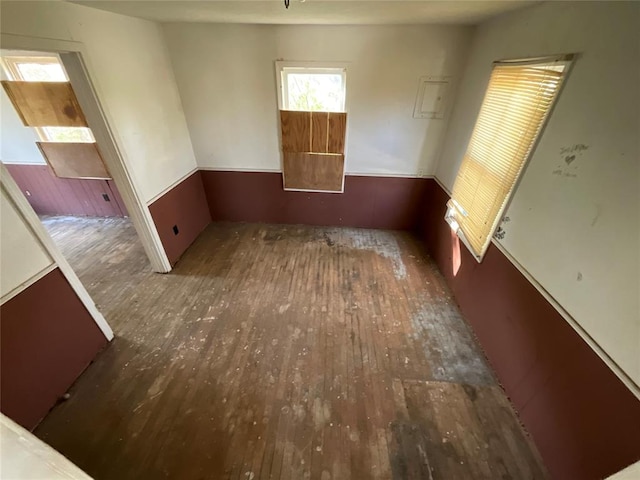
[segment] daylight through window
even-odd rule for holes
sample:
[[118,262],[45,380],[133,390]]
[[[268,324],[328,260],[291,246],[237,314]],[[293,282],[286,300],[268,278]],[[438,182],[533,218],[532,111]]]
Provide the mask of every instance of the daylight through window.
[[[51,56],[27,56],[23,57],[19,56],[7,56],[2,58],[2,64],[7,75],[12,81],[41,82],[67,82],[69,81],[65,72],[57,57]],[[55,142],[67,142],[90,143],[96,142],[90,129],[86,127],[57,127],[33,127],[42,141]]]
[[525,61],[497,62],[494,66],[487,91],[470,141],[455,182],[445,219],[472,252],[478,261],[482,259],[522,171],[533,149],[557,96],[572,56],[563,56],[552,59],[540,59]]
[[281,96],[281,106],[282,110],[306,111],[345,112],[346,82],[346,72],[344,68],[304,67],[295,67],[283,66],[279,68]]

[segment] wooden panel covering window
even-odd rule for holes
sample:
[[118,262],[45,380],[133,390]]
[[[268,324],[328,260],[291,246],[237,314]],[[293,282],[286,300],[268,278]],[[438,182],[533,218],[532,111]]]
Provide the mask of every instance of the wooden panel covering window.
[[481,260],[500,221],[509,199],[540,134],[559,91],[572,56],[563,56],[552,59],[537,59],[528,61],[498,62],[494,65],[489,84],[475,127],[457,176],[446,216],[447,221],[473,253],[477,260]]
[[297,111],[281,111],[281,120],[282,144],[283,152],[310,152],[312,141],[312,117],[311,112]]
[[76,143],[36,142],[48,164],[52,169],[56,176],[63,178],[76,178],[109,179],[111,178],[104,164],[96,143]]
[[282,139],[284,188],[294,190],[308,190],[334,192],[342,192],[343,188],[344,168],[344,151],[346,131],[346,113],[336,112],[324,112],[294,111],[280,110]]
[[283,157],[284,185],[285,189],[329,191],[342,191],[343,187],[344,155],[340,154],[304,153],[284,152]]
[[[309,112],[311,115],[311,152],[321,152],[328,153],[329,151],[328,145],[329,133],[329,118],[330,116],[328,112]],[[343,153],[341,152],[331,152],[334,153]]]
[[36,127],[86,127],[87,123],[70,83],[66,82],[36,82],[14,81],[2,81],[2,85],[25,126]]

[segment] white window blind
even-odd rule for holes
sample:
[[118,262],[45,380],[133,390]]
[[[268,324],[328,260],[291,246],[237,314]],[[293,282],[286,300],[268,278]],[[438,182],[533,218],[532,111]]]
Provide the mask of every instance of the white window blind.
[[457,176],[445,218],[478,260],[481,260],[497,227],[518,179],[533,149],[555,100],[572,57],[564,56],[556,58],[495,63],[476,124]]

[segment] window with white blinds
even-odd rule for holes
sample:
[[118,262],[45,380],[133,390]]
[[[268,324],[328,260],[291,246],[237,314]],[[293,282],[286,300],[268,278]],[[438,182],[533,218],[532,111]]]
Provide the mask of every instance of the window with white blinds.
[[559,57],[495,63],[476,124],[457,176],[445,219],[472,252],[479,262],[482,258],[498,225],[520,175],[525,167],[557,96],[571,60],[571,55]]

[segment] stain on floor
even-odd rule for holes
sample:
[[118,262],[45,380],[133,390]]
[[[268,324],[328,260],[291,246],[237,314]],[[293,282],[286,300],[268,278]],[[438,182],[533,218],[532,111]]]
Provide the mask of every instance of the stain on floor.
[[[117,337],[71,388],[71,398],[54,409],[35,432],[96,479],[178,478],[183,479],[508,479],[546,479],[545,470],[455,305],[441,275],[416,238],[405,232],[250,224],[211,224],[186,253],[170,275],[152,274],[130,224],[106,222],[102,225],[60,220],[47,225],[114,329]],[[92,255],[110,260],[91,262]]]

